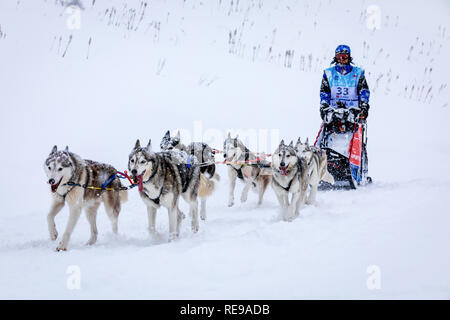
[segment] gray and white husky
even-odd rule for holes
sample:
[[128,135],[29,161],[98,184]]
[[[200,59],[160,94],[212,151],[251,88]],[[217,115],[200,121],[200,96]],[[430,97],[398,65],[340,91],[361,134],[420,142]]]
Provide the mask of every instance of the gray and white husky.
[[104,183],[110,178],[116,174],[116,169],[110,165],[96,162],[89,160],[84,160],[77,155],[69,151],[67,146],[64,151],[58,151],[55,145],[45,161],[44,167],[53,197],[53,203],[47,218],[49,232],[51,240],[56,240],[58,236],[54,219],[66,203],[69,205],[70,213],[68,224],[60,242],[56,249],[57,251],[66,250],[72,233],[78,220],[82,210],[84,208],[90,225],[91,235],[87,245],[91,245],[96,242],[98,233],[96,223],[96,216],[99,206],[103,202],[106,211],[112,223],[112,230],[116,235],[118,231],[118,216],[121,209],[121,204],[127,200],[127,190],[120,190],[121,186],[120,178],[115,178],[108,184],[108,188],[113,188],[113,191],[88,189],[77,186],[71,186],[67,185],[68,181],[77,184],[97,188],[101,188]]
[[321,149],[314,146],[309,146],[308,137],[303,145],[300,138],[299,136],[295,148],[298,156],[305,160],[307,174],[306,174],[310,188],[309,194],[306,200],[306,204],[315,204],[317,191],[320,181],[324,181],[334,185],[334,179],[332,175],[328,172],[327,167],[327,157],[326,152],[322,152]]
[[[292,221],[299,213],[300,208],[304,202],[305,197],[309,183],[307,175],[307,169],[305,160],[297,156],[297,153],[292,142],[288,146],[284,144],[284,140],[282,140],[279,146],[272,155],[272,187],[277,197],[282,209],[282,218],[286,221]],[[290,202],[289,199],[289,195],[292,194]]]
[[128,168],[134,180],[138,185],[140,195],[147,208],[149,223],[149,230],[151,234],[155,234],[155,222],[157,209],[162,206],[168,209],[169,223],[169,240],[176,238],[179,234],[181,222],[184,216],[178,207],[180,195],[189,205],[193,233],[199,230],[198,212],[198,202],[197,197],[201,197],[205,198],[212,194],[216,184],[200,173],[200,168],[195,157],[191,157],[188,162],[188,155],[183,151],[176,150],[161,152],[152,152],[151,145],[151,139],[146,147],[141,147],[138,139],[129,156]]
[[[220,177],[216,172],[215,159],[213,150],[210,146],[203,142],[192,142],[187,146],[182,143],[179,130],[176,135],[171,137],[170,135],[170,131],[167,131],[162,139],[160,146],[161,150],[166,151],[176,150],[180,150],[185,152],[189,155],[195,157],[199,163],[200,167],[200,173],[206,177],[210,179],[215,183],[219,183]],[[206,220],[206,197],[200,197],[201,203],[200,216],[202,220]]]
[[246,202],[249,190],[252,186],[254,191],[258,192],[258,206],[262,203],[263,196],[271,179],[271,169],[265,167],[270,165],[265,160],[261,159],[261,161],[252,161],[258,158],[258,156],[250,151],[238,138],[238,135],[233,139],[229,132],[227,138],[224,143],[224,157],[228,167],[228,174],[230,179],[229,196],[228,206],[230,207],[234,205],[234,191],[237,178],[238,178],[245,183],[245,185],[241,195],[241,202]]

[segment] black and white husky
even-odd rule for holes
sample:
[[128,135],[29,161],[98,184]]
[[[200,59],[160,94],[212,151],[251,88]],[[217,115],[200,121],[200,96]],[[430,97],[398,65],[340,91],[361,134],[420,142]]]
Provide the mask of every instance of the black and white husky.
[[263,197],[271,178],[270,168],[264,168],[269,165],[265,160],[255,161],[258,157],[257,155],[251,152],[237,137],[232,139],[229,132],[227,138],[224,143],[224,157],[228,167],[228,174],[230,179],[229,196],[228,206],[230,207],[234,205],[234,191],[237,178],[243,181],[245,185],[241,195],[241,202],[245,202],[247,200],[248,192],[251,187],[258,192],[258,205],[261,205]]
[[326,152],[322,151],[321,149],[314,146],[310,146],[307,138],[305,142],[306,143],[302,143],[300,138],[298,138],[295,148],[297,155],[305,161],[307,174],[306,175],[310,189],[309,194],[306,200],[306,204],[316,204],[316,196],[318,188],[320,181],[324,181],[334,185],[334,180],[333,176],[329,173],[327,169],[328,165]]
[[[186,146],[181,141],[179,130],[176,135],[171,137],[170,135],[170,131],[167,131],[162,139],[160,146],[161,150],[165,151],[180,150],[186,152],[189,156],[194,156],[199,163],[200,169],[200,173],[211,180],[216,184],[220,180],[220,176],[216,172],[215,159],[213,150],[210,146],[203,142],[193,142]],[[200,196],[201,205],[200,210],[200,216],[202,220],[206,220],[206,198]]]
[[147,208],[149,223],[149,230],[151,234],[155,234],[155,222],[157,209],[162,206],[167,208],[169,217],[169,240],[172,240],[179,235],[180,225],[184,216],[178,207],[180,195],[189,205],[189,209],[192,222],[192,231],[197,232],[199,228],[198,213],[198,202],[197,197],[205,198],[212,194],[215,187],[215,183],[201,174],[197,159],[188,155],[184,151],[176,150],[161,152],[153,152],[151,148],[151,140],[146,147],[141,147],[138,139],[129,156],[128,167],[134,180],[138,185],[140,195]]
[[[55,145],[44,163],[44,169],[48,178],[53,199],[53,203],[47,218],[49,232],[51,240],[56,240],[58,236],[55,223],[55,217],[60,211],[66,203],[69,205],[70,213],[68,224],[60,242],[56,249],[57,251],[66,250],[72,233],[81,213],[82,209],[85,208],[87,218],[90,224],[91,235],[87,245],[91,245],[96,242],[98,233],[96,223],[96,218],[97,210],[102,202],[112,223],[112,231],[117,234],[118,230],[118,216],[121,209],[121,204],[127,200],[127,190],[120,190],[121,186],[120,178],[114,178],[107,186],[112,191],[93,189],[88,189],[80,186],[99,188],[106,187],[103,185],[117,173],[116,169],[110,165],[96,162],[89,160],[84,160],[77,155],[69,151],[67,147],[64,151],[58,151]],[[71,181],[79,186],[66,184]]]
[[[277,197],[282,209],[282,218],[286,221],[292,221],[299,213],[300,208],[304,202],[305,197],[309,183],[307,175],[307,169],[305,160],[298,156],[292,142],[288,146],[284,144],[284,140],[282,140],[279,146],[272,155],[272,187]],[[291,199],[289,201],[289,195],[291,195]]]

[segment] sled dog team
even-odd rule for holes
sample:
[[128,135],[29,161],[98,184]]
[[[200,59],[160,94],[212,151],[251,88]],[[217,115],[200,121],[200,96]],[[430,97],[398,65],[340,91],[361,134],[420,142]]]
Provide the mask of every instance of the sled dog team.
[[[138,139],[129,156],[128,168],[133,184],[128,188],[122,185],[115,168],[110,165],[83,159],[66,148],[58,151],[55,145],[44,164],[53,199],[52,205],[47,217],[50,238],[55,241],[58,237],[55,222],[55,216],[68,203],[70,214],[66,229],[56,250],[66,250],[72,233],[82,210],[85,210],[91,233],[87,246],[96,243],[98,233],[96,222],[97,210],[102,202],[112,223],[112,232],[118,234],[118,217],[123,203],[127,201],[127,189],[137,186],[139,194],[147,208],[149,231],[152,235],[156,232],[155,223],[157,210],[161,207],[168,209],[169,225],[169,242],[178,236],[181,223],[185,216],[179,208],[180,196],[188,204],[192,230],[195,234],[199,230],[198,199],[200,199],[200,219],[206,220],[206,200],[214,191],[220,178],[215,169],[216,164],[213,149],[205,143],[182,144],[179,132],[173,137],[168,130],[160,144],[161,152],[152,151],[151,140],[143,147]],[[288,146],[282,141],[272,156],[272,163],[252,152],[237,137],[233,138],[228,133],[223,150],[224,162],[228,167],[230,182],[228,206],[233,206],[235,185],[238,178],[245,184],[240,200],[245,203],[250,187],[258,193],[258,204],[261,204],[267,185],[271,183],[282,209],[282,220],[290,221],[298,216],[300,208],[303,204],[314,204],[318,185],[321,180],[334,184],[334,178],[328,173],[326,153],[298,139],[295,147],[292,141]]]

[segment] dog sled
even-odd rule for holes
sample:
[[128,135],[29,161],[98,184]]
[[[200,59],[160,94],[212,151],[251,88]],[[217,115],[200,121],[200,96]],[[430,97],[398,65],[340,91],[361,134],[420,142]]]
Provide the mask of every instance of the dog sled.
[[314,146],[319,147],[327,153],[328,166],[328,170],[335,180],[333,185],[323,181],[320,183],[319,190],[340,189],[353,189],[371,183],[372,179],[368,175],[367,138],[367,124],[365,119],[361,119],[355,116],[359,113],[359,108],[353,108],[349,109],[341,108],[337,108],[322,124],[316,139]]

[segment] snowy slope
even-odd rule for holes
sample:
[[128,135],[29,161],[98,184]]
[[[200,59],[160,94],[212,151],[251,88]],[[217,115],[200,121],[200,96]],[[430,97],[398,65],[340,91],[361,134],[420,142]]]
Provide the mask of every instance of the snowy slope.
[[[0,85],[2,170],[3,182],[0,209],[0,298],[151,298],[269,298],[273,299],[320,298],[450,298],[449,213],[447,196],[450,190],[450,141],[446,128],[450,117],[448,78],[450,46],[449,1],[288,1],[252,0],[181,1],[150,1],[144,9],[141,1],[84,1],[79,30],[66,27],[72,16],[59,1],[23,1],[4,0],[0,2]],[[120,214],[118,238],[114,236],[102,207],[98,216],[99,240],[94,247],[84,247],[89,235],[88,222],[81,216],[66,253],[54,253],[55,243],[48,239],[46,217],[51,201],[42,164],[54,144],[68,147],[82,157],[110,163],[120,170],[126,168],[129,153],[137,137],[144,141],[151,137],[156,148],[166,129],[183,129],[186,134],[220,149],[228,130],[239,131],[252,150],[272,152],[280,139],[314,138],[319,127],[318,92],[323,69],[329,65],[335,46],[343,42],[351,45],[356,64],[365,68],[372,94],[369,121],[369,170],[375,184],[361,190],[318,193],[319,205],[304,208],[300,218],[289,224],[278,218],[278,204],[270,187],[261,207],[256,206],[256,195],[250,194],[248,202],[227,208],[228,179],[225,168],[220,166],[221,186],[208,203],[208,221],[201,222],[199,234],[191,234],[189,217],[183,222],[181,239],[167,244],[168,220],[163,209],[157,217],[158,238],[149,238],[145,207],[134,189]],[[66,269],[73,264],[81,268],[81,290],[68,290]],[[374,265],[380,267],[381,289],[369,291],[367,267]],[[66,207],[55,219],[61,235],[69,213]],[[269,139],[252,139],[250,134],[263,135],[266,129]],[[239,200],[241,184],[234,195]]]

